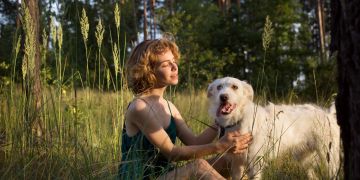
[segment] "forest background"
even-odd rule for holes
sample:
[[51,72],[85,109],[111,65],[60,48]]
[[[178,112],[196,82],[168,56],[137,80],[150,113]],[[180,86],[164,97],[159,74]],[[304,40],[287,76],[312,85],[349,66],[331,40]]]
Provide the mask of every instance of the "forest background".
[[[270,101],[291,103],[310,102],[324,106],[329,106],[337,90],[335,60],[329,56],[330,32],[330,0],[274,0],[270,1],[258,0],[127,0],[76,1],[54,0],[31,1],[1,0],[0,5],[0,94],[1,99],[0,134],[0,171],[3,177],[32,177],[43,178],[57,176],[68,176],[82,178],[112,177],[116,175],[116,168],[120,160],[120,134],[123,122],[123,112],[132,95],[126,88],[126,79],[124,75],[124,65],[129,54],[134,46],[143,40],[159,38],[165,33],[173,38],[179,46],[181,54],[180,71],[180,82],[178,86],[169,88],[168,97],[178,105],[191,126],[198,132],[205,127],[197,121],[208,122],[205,91],[208,84],[216,78],[227,76],[232,76],[248,82],[253,85],[256,94],[262,102]],[[32,14],[31,2],[35,2],[38,13],[38,23],[32,24],[28,14]],[[36,84],[39,79],[41,92],[39,97]],[[38,33],[30,31],[38,27]]]

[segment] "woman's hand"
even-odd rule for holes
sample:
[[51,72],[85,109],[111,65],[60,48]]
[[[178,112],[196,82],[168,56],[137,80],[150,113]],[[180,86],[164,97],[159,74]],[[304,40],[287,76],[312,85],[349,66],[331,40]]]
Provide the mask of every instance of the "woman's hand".
[[220,138],[218,142],[219,144],[221,153],[226,151],[231,153],[238,154],[245,152],[252,140],[252,136],[250,133],[242,134],[237,130],[238,131],[232,131],[225,133],[225,135],[221,138]]

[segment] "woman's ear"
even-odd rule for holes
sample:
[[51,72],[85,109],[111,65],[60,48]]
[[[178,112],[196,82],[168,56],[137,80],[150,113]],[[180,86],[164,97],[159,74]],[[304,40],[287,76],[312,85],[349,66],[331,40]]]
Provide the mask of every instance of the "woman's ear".
[[253,101],[254,97],[254,93],[253,89],[251,85],[244,81],[241,81],[243,85],[244,89],[243,87],[244,91],[244,95],[251,101]]

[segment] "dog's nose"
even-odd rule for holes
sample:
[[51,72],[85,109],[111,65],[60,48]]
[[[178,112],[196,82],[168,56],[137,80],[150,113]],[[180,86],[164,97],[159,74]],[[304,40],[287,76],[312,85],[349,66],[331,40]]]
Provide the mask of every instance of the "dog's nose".
[[220,96],[220,100],[224,102],[226,102],[229,98],[228,94],[221,94]]

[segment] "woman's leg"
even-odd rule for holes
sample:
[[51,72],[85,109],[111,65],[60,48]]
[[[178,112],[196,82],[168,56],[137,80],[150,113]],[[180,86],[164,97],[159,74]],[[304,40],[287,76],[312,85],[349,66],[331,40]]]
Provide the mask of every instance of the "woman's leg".
[[210,159],[207,160],[210,165],[218,172],[224,177],[226,178],[230,178],[231,176],[231,163],[222,156],[223,157],[214,157]]
[[226,179],[220,175],[206,160],[202,159],[197,159],[181,167],[176,169],[158,178],[161,179],[177,179],[175,180],[190,179],[194,178],[196,179],[213,180]]

